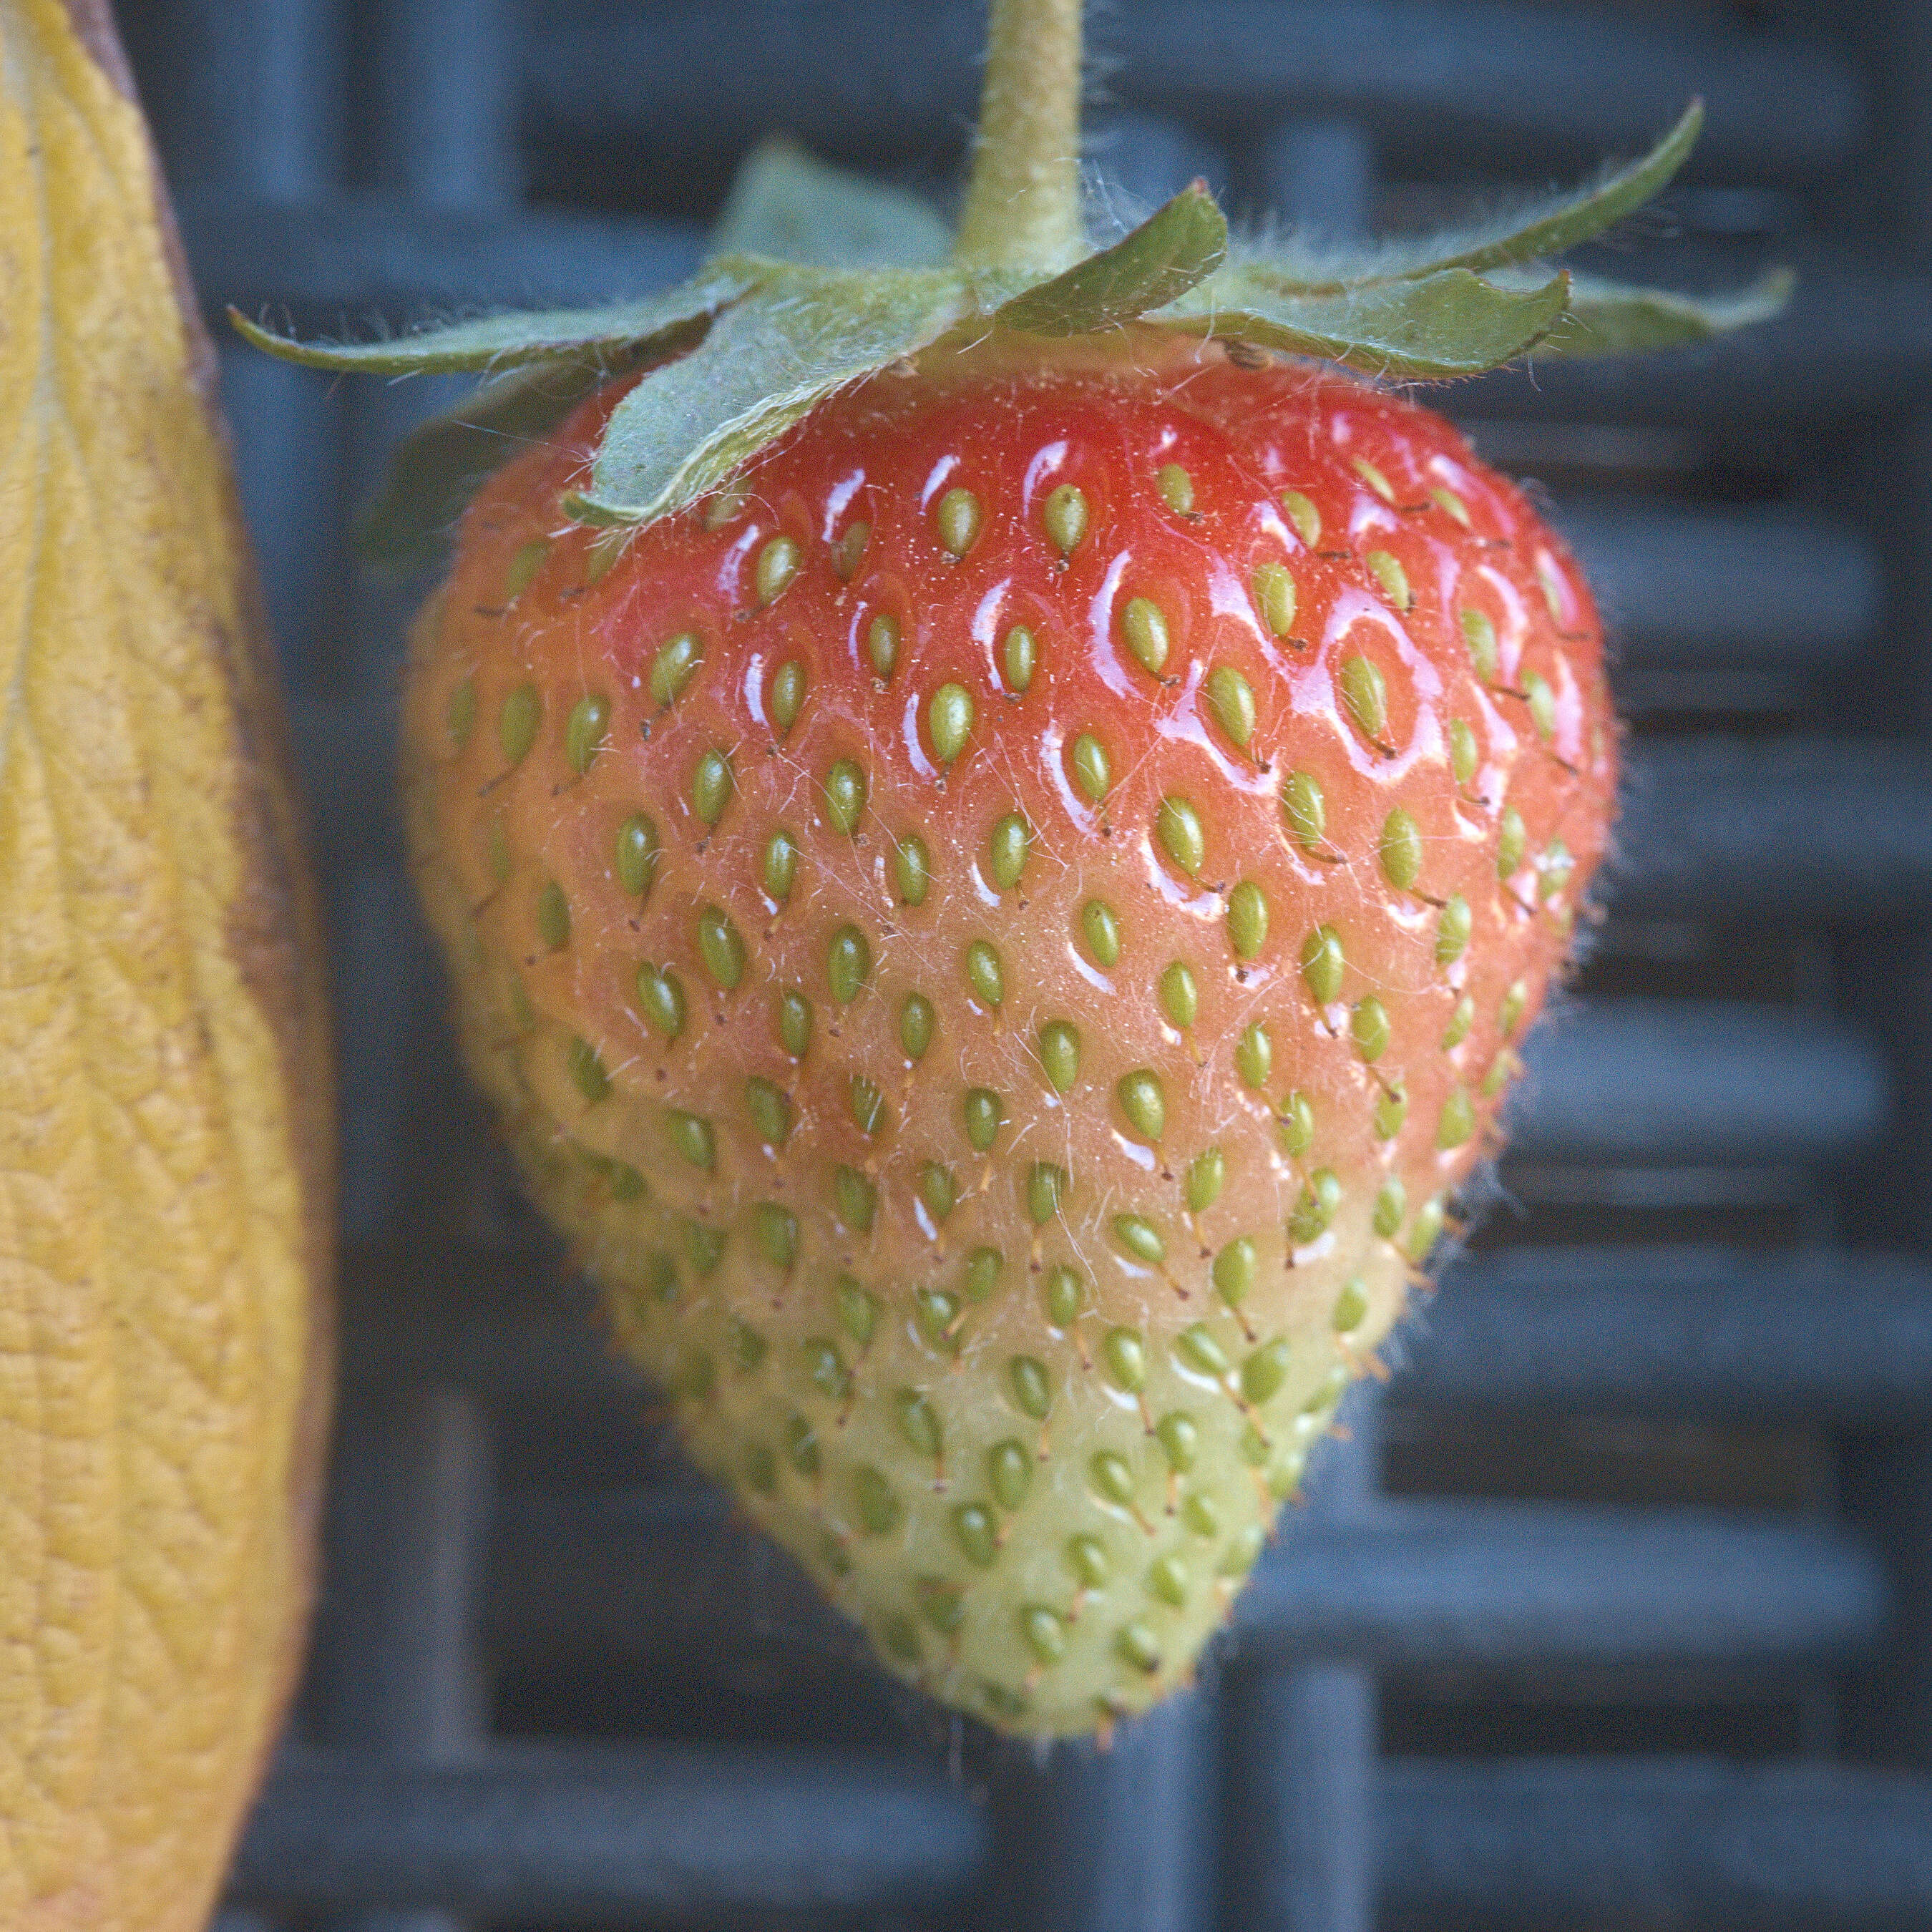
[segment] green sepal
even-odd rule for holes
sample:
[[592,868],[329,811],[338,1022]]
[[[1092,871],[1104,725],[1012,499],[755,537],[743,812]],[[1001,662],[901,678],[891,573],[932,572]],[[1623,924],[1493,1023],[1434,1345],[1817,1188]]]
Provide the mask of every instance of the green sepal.
[[648,353],[635,352],[602,358],[563,358],[529,364],[482,387],[455,407],[422,423],[394,451],[380,493],[357,520],[357,548],[366,562],[400,574],[428,566],[437,560],[442,542],[478,488],[515,452],[547,438],[577,404],[607,382],[650,362]]
[[612,413],[587,490],[564,500],[565,512],[587,523],[640,524],[674,512],[719,488],[745,463],[832,392],[928,346],[974,310],[970,284],[957,271],[908,270],[854,274],[736,261],[718,265],[757,281],[755,292],[719,317],[697,350],[632,390]]
[[1459,267],[1418,279],[1376,284],[1340,295],[1286,296],[1267,278],[1243,267],[1228,270],[1194,291],[1180,304],[1149,319],[1218,339],[1243,340],[1270,350],[1336,361],[1373,376],[1392,379],[1447,378],[1483,373],[1526,352],[1545,337],[1564,313],[1570,284],[1562,272],[1523,289],[1505,288]]
[[1359,250],[1312,252],[1294,239],[1229,260],[1226,223],[1203,184],[1196,182],[1121,241],[1045,280],[1022,271],[945,267],[946,233],[933,212],[910,195],[826,167],[788,141],[767,142],[746,165],[719,227],[717,252],[696,278],[666,294],[590,310],[499,316],[367,344],[302,344],[230,313],[244,338],[269,353],[319,368],[387,374],[490,370],[501,378],[410,437],[361,530],[364,548],[378,562],[405,566],[428,560],[479,482],[514,449],[550,434],[575,404],[611,377],[658,366],[613,411],[586,488],[565,502],[566,513],[604,525],[646,523],[712,493],[824,399],[952,336],[963,344],[986,331],[1051,338],[1105,333],[1131,322],[1344,363],[1384,379],[1437,379],[1476,374],[1526,353],[1594,355],[1677,346],[1774,316],[1788,297],[1791,278],[1781,272],[1736,295],[1701,298],[1565,276],[1540,259],[1597,235],[1656,193],[1682,165],[1702,122],[1696,102],[1649,154],[1574,192],[1516,207],[1460,233]]
[[1050,338],[1070,337],[1114,328],[1178,301],[1222,266],[1228,250],[1228,224],[1204,182],[1196,180],[1120,241],[1006,302],[994,313],[995,326],[1008,331]]
[[1354,249],[1328,250],[1310,246],[1290,235],[1243,257],[1248,266],[1285,292],[1333,294],[1366,284],[1413,279],[1458,267],[1478,272],[1534,261],[1562,252],[1597,236],[1654,197],[1681,169],[1694,146],[1703,122],[1702,103],[1694,99],[1677,122],[1646,154],[1633,163],[1606,166],[1590,184],[1576,190],[1518,202],[1466,229]]
[[788,137],[779,136],[761,142],[742,164],[711,240],[710,257],[753,256],[843,269],[932,267],[946,263],[951,248],[951,233],[939,215],[919,197],[898,188],[826,165]]
[[1786,308],[1796,280],[1788,268],[1770,272],[1747,288],[1718,296],[1701,297],[1646,287],[1628,286],[1592,278],[1573,277],[1568,310],[1534,348],[1536,356],[1592,357],[1666,349],[1703,341],[1737,328],[1774,320]]
[[668,344],[746,296],[756,281],[748,266],[715,263],[692,280],[659,295],[596,308],[514,312],[425,330],[400,338],[362,344],[304,343],[267,329],[230,307],[228,314],[232,326],[256,348],[284,360],[319,369],[392,376],[498,370],[560,356],[592,357]]

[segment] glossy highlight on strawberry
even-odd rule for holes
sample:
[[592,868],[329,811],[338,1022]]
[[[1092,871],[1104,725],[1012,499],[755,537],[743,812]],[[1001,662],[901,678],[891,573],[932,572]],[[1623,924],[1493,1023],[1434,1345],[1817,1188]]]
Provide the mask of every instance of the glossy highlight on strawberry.
[[1105,339],[945,348],[838,393],[705,502],[635,530],[589,528],[566,517],[621,382],[494,478],[466,513],[450,580],[419,626],[406,702],[412,834],[427,904],[455,960],[464,1045],[542,1199],[608,1291],[622,1343],[673,1397],[692,1450],[866,1627],[890,1668],[997,1724],[1039,1732],[1086,1731],[1184,1682],[1349,1381],[1400,1312],[1460,1181],[1496,1143],[1496,1114],[1606,839],[1616,763],[1594,610],[1570,559],[1515,488],[1480,465],[1442,418],[1342,373],[1134,328]]

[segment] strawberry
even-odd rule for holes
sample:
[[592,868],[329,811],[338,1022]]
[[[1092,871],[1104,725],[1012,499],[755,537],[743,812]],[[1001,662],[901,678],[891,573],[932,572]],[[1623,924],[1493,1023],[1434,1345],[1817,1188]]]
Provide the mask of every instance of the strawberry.
[[671,1398],[690,1450],[866,1629],[890,1669],[998,1726],[1043,1735],[1091,1731],[1186,1682],[1352,1377],[1371,1365],[1473,1166],[1494,1148],[1520,1040],[1562,964],[1612,811],[1616,748],[1592,602],[1562,543],[1440,416],[1295,350],[1410,374],[1471,368],[1542,341],[1702,333],[1711,316],[1676,298],[1478,274],[1592,231],[1681,160],[1684,128],[1643,164],[1497,235],[1324,284],[1314,269],[1224,266],[1225,228],[1198,185],[1109,250],[1081,259],[1035,207],[1016,260],[985,251],[986,196],[970,198],[959,266],[854,276],[726,256],[680,297],[575,320],[533,317],[311,358],[386,367],[533,361],[418,446],[416,471],[455,482],[470,428],[538,430],[463,514],[449,575],[417,626],[404,713],[410,837],[425,904],[454,963],[464,1045],[540,1199],[604,1287],[618,1341]]
[[1058,356],[987,350],[842,393],[762,457],[734,491],[623,543],[556,524],[554,505],[583,482],[613,390],[494,478],[468,514],[447,590],[420,631],[406,705],[421,872],[443,938],[472,953],[463,1011],[470,1059],[612,1304],[623,1346],[676,1397],[692,1448],[917,1682],[1000,1720],[1060,1731],[1142,1706],[1186,1672],[1442,1224],[1445,1196],[1475,1162],[1606,835],[1614,769],[1594,614],[1571,564],[1516,490],[1477,464],[1443,419],[1348,376],[1307,368],[1238,368],[1218,350],[1154,340]]

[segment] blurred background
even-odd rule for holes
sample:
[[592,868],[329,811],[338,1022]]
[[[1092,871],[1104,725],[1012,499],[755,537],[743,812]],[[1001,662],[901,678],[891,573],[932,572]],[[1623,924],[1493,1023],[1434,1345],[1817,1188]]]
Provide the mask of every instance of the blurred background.
[[[1786,320],[1705,352],[1494,376],[1438,397],[1492,463],[1534,482],[1583,556],[1612,622],[1630,774],[1607,918],[1559,1022],[1544,1030],[1485,1216],[1283,1526],[1196,1692],[1096,1751],[1010,1745],[892,1687],[790,1567],[685,1468],[638,1386],[602,1354],[581,1290],[514,1192],[455,1071],[388,802],[401,628],[422,586],[376,584],[352,565],[346,531],[397,436],[449,395],[438,383],[336,385],[223,345],[226,394],[302,748],[331,916],[344,1096],[344,1376],[321,1616],[295,1732],[241,1849],[224,1932],[838,1926],[1053,1932],[1564,1932],[1932,1925],[1932,5],[1922,0],[1118,0],[1091,19],[1095,160],[1146,202],[1204,173],[1238,215],[1348,232],[1415,227],[1640,148],[1701,92],[1709,128],[1682,184],[1593,254],[1629,278],[1714,286],[1788,260],[1802,279]],[[742,154],[774,129],[948,202],[976,96],[981,7],[952,0],[122,0],[202,297],[331,332],[541,298],[594,300],[682,276]]]

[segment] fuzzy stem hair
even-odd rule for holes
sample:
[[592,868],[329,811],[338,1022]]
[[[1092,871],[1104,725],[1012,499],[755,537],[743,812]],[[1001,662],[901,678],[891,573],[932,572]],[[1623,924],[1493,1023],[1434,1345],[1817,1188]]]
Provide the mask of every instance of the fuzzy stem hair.
[[1077,260],[1087,248],[1081,220],[1079,164],[1082,0],[992,0],[987,61],[969,185],[954,254],[962,266],[1056,271]]

